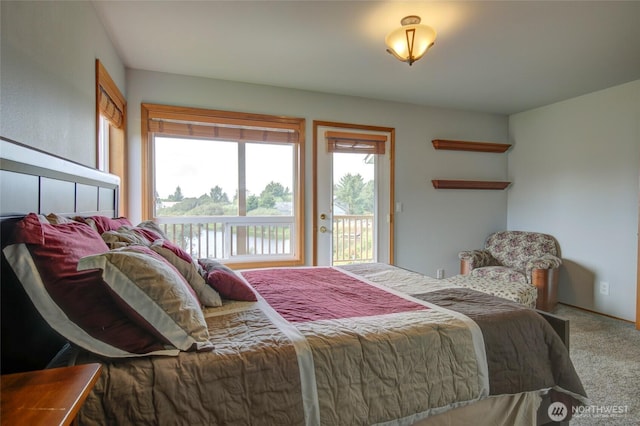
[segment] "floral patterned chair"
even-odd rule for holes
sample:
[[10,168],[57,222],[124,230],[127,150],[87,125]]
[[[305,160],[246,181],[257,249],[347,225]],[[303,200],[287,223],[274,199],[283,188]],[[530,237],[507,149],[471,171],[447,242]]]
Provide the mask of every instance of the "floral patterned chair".
[[486,278],[502,282],[518,282],[531,284],[538,289],[536,308],[546,311],[552,311],[557,303],[557,292],[558,270],[562,262],[558,255],[558,250],[555,238],[549,235],[540,233],[520,231],[501,231],[488,236],[484,250],[463,251],[458,254],[461,261],[460,274]]

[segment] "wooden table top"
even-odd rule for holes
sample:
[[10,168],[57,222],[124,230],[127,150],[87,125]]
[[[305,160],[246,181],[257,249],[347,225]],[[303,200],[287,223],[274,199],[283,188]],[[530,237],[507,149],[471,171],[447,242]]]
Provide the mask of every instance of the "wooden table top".
[[0,376],[1,400],[0,419],[2,425],[67,425],[71,424],[101,373],[102,366],[98,363],[4,375]]

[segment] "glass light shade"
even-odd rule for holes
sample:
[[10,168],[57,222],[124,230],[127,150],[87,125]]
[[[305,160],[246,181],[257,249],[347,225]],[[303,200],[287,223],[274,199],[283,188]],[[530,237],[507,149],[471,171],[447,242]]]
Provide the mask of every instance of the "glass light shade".
[[[401,61],[411,63],[421,58],[433,44],[436,38],[436,31],[430,26],[418,24],[407,24],[391,32],[386,36],[385,41],[389,52]],[[413,50],[411,53],[411,44],[413,41]]]

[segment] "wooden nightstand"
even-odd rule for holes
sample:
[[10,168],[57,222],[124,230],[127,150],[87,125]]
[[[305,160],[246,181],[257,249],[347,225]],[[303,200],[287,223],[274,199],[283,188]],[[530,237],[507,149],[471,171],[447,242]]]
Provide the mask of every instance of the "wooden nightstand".
[[4,375],[0,376],[1,396],[0,418],[2,425],[67,425],[71,424],[100,375],[102,366],[98,363]]

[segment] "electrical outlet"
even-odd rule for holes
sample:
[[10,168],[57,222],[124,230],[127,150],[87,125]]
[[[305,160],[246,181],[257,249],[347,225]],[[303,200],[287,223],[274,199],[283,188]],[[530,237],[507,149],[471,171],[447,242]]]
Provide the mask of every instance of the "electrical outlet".
[[437,279],[443,279],[445,274],[445,270],[443,269],[437,269]]
[[608,296],[609,294],[609,283],[607,282],[601,281],[600,284],[600,294]]

